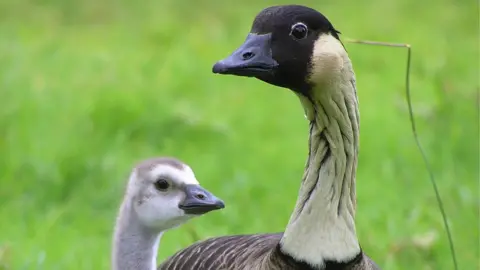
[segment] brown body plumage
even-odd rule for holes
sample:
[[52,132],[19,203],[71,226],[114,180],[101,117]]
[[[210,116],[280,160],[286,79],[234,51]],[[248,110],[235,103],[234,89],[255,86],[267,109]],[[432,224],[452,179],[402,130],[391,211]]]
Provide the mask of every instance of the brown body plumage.
[[[282,237],[283,233],[276,233],[273,234],[237,235],[212,238],[196,243],[182,250],[170,258],[159,266],[157,270],[188,270],[192,269],[201,270],[273,270],[277,269],[286,270],[318,270],[304,262],[299,262],[285,254],[279,248],[279,243]],[[375,270],[380,268],[366,255],[362,253],[355,259],[344,264],[326,264],[324,269],[349,270],[363,270],[368,269]]]

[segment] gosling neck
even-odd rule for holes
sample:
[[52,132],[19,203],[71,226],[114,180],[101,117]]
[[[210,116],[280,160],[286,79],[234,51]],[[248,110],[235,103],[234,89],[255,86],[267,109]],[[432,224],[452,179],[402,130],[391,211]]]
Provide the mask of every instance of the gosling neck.
[[327,262],[349,262],[362,252],[356,236],[355,221],[356,195],[355,186],[359,139],[359,115],[355,84],[355,76],[349,59],[346,53],[341,54],[342,67],[336,78],[319,84],[312,88],[308,95],[298,94],[309,121],[309,152],[296,206],[288,224],[280,244],[282,252],[288,254],[296,260],[305,262],[318,269],[322,269]]
[[156,260],[159,242],[163,232],[155,232],[141,224],[133,208],[132,200],[126,199],[121,206],[115,229],[112,256],[112,270],[129,270],[133,269],[138,270],[156,270],[157,261]]

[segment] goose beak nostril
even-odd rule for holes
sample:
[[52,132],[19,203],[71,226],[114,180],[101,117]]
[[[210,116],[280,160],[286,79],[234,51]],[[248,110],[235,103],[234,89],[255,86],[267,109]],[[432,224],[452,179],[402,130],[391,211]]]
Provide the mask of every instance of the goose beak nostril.
[[272,58],[272,55],[270,45],[271,34],[249,34],[246,40],[239,48],[226,58],[215,63],[212,69],[213,73],[222,74],[228,74],[251,77],[260,76],[273,71],[279,64]]
[[186,185],[185,189],[186,195],[185,200],[179,204],[179,208],[185,211],[186,214],[200,215],[215,210],[221,209],[225,207],[224,202],[220,199],[215,196],[199,185]]

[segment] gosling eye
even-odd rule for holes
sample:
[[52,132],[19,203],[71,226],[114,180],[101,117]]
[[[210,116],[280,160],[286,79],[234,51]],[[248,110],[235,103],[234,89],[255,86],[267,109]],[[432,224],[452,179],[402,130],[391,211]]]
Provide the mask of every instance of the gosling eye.
[[154,184],[155,188],[160,191],[166,191],[170,186],[169,182],[165,179],[161,178],[157,180]]
[[290,35],[294,38],[298,40],[300,40],[306,38],[308,34],[308,27],[303,23],[299,22],[295,24],[294,24],[291,29]]

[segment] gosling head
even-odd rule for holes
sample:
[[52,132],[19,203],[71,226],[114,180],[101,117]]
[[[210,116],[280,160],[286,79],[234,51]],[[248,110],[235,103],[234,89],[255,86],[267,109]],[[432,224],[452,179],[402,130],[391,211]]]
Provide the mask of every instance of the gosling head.
[[148,160],[141,162],[133,171],[130,177],[126,193],[126,197],[131,199],[131,204],[135,214],[142,225],[154,230],[160,231],[176,227],[194,217],[199,216],[212,211],[224,208],[224,204],[222,200],[218,198],[200,185],[190,167],[177,159],[163,157]]
[[313,9],[298,5],[284,5],[269,7],[261,11],[255,18],[251,30],[243,44],[228,57],[217,62],[213,67],[213,73],[228,74],[240,76],[253,77],[274,85],[291,89],[299,93],[307,94],[313,85],[326,81],[331,80],[332,75],[341,70],[343,63],[342,55],[345,51],[339,39],[339,33],[324,15]]

